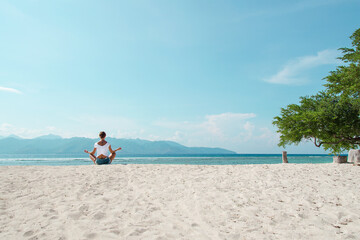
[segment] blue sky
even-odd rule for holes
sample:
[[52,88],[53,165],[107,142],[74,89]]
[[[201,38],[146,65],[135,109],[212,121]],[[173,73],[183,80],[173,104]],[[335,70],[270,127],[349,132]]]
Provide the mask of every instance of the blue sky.
[[[172,140],[188,146],[222,147],[241,153],[278,153],[284,149],[277,147],[278,136],[272,123],[273,117],[279,114],[281,107],[298,102],[300,96],[311,95],[322,89],[323,78],[341,62],[335,58],[339,55],[338,48],[352,45],[349,37],[360,25],[360,0],[242,1],[84,1],[43,1],[39,0],[13,1],[0,0],[0,107],[2,111],[0,119],[0,137],[14,134],[27,138],[51,133],[67,137],[79,136],[96,137],[100,130],[105,130],[109,136],[123,138],[138,138],[152,140]],[[287,148],[289,153],[324,153],[310,143]]]

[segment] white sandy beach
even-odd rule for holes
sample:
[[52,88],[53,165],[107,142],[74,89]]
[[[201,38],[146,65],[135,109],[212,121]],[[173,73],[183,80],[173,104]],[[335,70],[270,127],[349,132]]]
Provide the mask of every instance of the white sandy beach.
[[149,165],[71,166],[54,167],[48,166],[0,166],[1,185],[0,214],[0,239],[328,239],[360,239],[360,168],[347,164],[338,165],[334,164],[279,164],[273,165],[203,166],[179,165]]

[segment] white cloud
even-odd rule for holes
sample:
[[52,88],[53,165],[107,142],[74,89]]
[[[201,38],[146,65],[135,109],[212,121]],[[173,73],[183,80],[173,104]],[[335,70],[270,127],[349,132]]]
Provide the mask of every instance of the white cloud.
[[307,81],[306,77],[302,74],[306,71],[321,65],[338,64],[342,62],[336,58],[340,55],[337,50],[328,49],[323,51],[318,52],[315,56],[308,56],[300,57],[286,64],[278,73],[264,81],[275,84],[281,84],[296,85],[303,84]]
[[230,135],[236,134],[240,134],[240,132],[244,132],[244,130],[247,132],[251,132],[252,128],[249,128],[250,122],[245,122],[245,120],[256,117],[255,113],[224,113],[216,115],[210,115],[206,116],[206,121],[201,124],[203,128],[207,130],[208,132],[213,134],[214,136],[219,137],[223,139],[228,137]]
[[32,128],[30,129],[28,128],[15,126],[11,124],[7,123],[2,123],[0,126],[0,136],[6,136],[11,135],[13,134],[23,138],[31,138],[43,135],[50,133],[54,133],[54,131],[51,131],[49,132],[48,127],[46,127],[43,129],[36,129]]
[[229,148],[234,150],[238,150],[240,145],[250,141],[254,136],[254,132],[256,129],[255,125],[251,121],[251,119],[255,118],[257,114],[251,113],[223,113],[221,114],[205,116],[203,120],[190,122],[191,121],[182,122],[160,121],[153,124],[163,130],[165,129],[169,131],[162,137],[165,139],[179,142],[188,146],[197,146],[218,147]]
[[[284,149],[277,146],[280,137],[273,126],[260,126],[255,123],[256,118],[256,114],[252,113],[223,113],[216,115],[207,115],[200,121],[184,121],[180,122],[172,121],[159,121],[153,124],[158,126],[158,134],[160,138],[151,140],[168,140],[175,141],[186,146],[194,147],[198,146],[205,147],[219,147],[235,151],[239,153],[281,153]],[[323,151],[318,149],[311,144],[306,143],[298,146],[290,146],[285,149],[290,153],[323,153]]]
[[147,124],[141,123],[138,121],[127,117],[107,114],[106,116],[90,115],[72,116],[67,119],[72,121],[72,126],[77,126],[75,132],[74,130],[71,134],[67,134],[64,136],[69,137],[80,136],[92,138],[96,138],[98,133],[101,131],[105,131],[109,137],[124,138],[131,138],[158,139],[157,137],[153,135],[148,131],[150,126]]
[[9,131],[7,130],[11,129],[12,125],[7,123],[4,123],[0,125],[0,131],[2,132]]
[[2,87],[0,85],[0,91],[2,91],[14,93],[21,94],[22,92],[16,89],[12,88]]

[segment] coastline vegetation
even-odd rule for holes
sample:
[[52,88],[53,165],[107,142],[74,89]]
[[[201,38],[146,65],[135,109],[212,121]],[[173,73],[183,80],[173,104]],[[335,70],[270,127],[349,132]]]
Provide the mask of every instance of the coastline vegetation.
[[280,116],[275,117],[273,123],[278,128],[277,132],[280,133],[280,141],[278,145],[284,147],[291,144],[296,145],[305,140],[311,140],[316,147],[322,147],[326,150],[330,150],[333,154],[337,155],[347,150],[359,147],[360,143],[360,27],[349,37],[352,41],[353,48],[340,48],[343,54],[340,58],[345,65],[339,66],[326,77],[325,90],[321,91],[315,95],[302,97],[301,96],[299,104],[291,104],[281,109]]

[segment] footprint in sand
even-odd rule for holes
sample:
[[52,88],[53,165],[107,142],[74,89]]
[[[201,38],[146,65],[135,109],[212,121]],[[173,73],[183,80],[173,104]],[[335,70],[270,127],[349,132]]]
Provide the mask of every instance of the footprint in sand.
[[82,205],[79,209],[80,212],[85,212],[89,210],[89,206],[87,205]]
[[120,234],[120,231],[118,230],[111,230],[110,232],[115,234],[118,235]]
[[128,236],[139,236],[143,233],[147,231],[147,229],[141,228],[139,229],[137,229]]
[[103,219],[106,215],[105,213],[101,212],[97,212],[94,216],[93,218],[97,220]]
[[25,232],[23,235],[24,237],[28,237],[34,234],[34,232],[30,230],[30,231]]
[[98,235],[95,233],[91,233],[89,234],[85,234],[86,239],[93,239]]
[[80,213],[72,213],[68,215],[71,219],[78,220],[82,214]]

